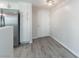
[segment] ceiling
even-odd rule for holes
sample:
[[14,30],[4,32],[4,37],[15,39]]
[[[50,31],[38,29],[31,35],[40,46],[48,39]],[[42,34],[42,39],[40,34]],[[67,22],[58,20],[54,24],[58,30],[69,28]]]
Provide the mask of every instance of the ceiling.
[[[26,2],[30,2],[34,5],[33,6],[43,7],[47,7],[47,5],[46,0],[0,0],[1,1],[6,1],[17,2],[21,1]],[[57,5],[66,0],[54,0],[56,4]]]
[[[32,2],[33,6],[41,7],[46,8],[47,8],[51,7],[50,5],[49,7],[46,1],[48,0],[32,0],[29,2]],[[64,2],[68,0],[54,0],[55,2],[53,6],[52,7],[56,7],[58,5],[63,3]]]
[[[21,0],[26,2],[30,2],[35,6],[46,6],[47,5],[47,1],[46,3],[47,0]],[[64,1],[65,0],[54,0],[56,4],[58,4]]]

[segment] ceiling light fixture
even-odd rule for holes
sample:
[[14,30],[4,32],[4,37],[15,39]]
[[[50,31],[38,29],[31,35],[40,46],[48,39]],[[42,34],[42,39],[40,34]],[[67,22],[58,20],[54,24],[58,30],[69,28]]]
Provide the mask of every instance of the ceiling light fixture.
[[47,0],[48,7],[49,6],[55,5],[54,4],[54,0]]

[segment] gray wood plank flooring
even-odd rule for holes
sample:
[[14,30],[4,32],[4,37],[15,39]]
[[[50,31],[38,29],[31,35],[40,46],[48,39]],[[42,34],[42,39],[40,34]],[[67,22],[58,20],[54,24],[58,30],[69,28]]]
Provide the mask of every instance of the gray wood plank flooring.
[[34,39],[32,44],[27,44],[19,46],[21,47],[15,48],[14,49],[14,57],[17,58],[73,58],[77,57],[75,56],[66,49],[61,45],[53,39],[49,37],[46,37],[42,38]]

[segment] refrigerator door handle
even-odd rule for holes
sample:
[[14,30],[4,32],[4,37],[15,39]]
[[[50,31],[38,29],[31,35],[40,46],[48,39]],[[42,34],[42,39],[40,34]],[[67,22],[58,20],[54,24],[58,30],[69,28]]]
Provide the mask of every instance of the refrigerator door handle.
[[1,27],[5,26],[5,19],[3,15],[1,17]]
[[5,17],[3,15],[3,26],[5,26]]
[[3,18],[1,14],[1,28],[3,26],[2,24],[2,20]]

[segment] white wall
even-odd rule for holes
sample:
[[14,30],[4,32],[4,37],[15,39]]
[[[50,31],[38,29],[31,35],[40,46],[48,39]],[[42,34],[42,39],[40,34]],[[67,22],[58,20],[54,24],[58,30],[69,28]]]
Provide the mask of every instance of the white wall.
[[33,38],[37,38],[47,36],[49,36],[49,11],[50,10],[41,8],[33,7],[32,16],[33,14],[32,24],[33,22],[32,27],[33,31],[32,32]]
[[50,22],[51,28],[50,27],[51,31],[50,33],[51,35],[53,37],[59,42],[67,48],[73,53],[77,56],[79,57],[79,45],[78,47],[79,43],[79,0],[73,0],[70,2],[68,2],[68,4],[56,9],[57,10],[53,10],[52,8],[52,10],[50,14],[51,14],[51,18]]

